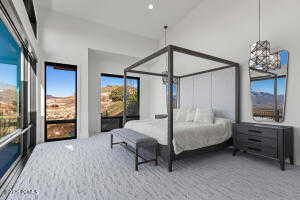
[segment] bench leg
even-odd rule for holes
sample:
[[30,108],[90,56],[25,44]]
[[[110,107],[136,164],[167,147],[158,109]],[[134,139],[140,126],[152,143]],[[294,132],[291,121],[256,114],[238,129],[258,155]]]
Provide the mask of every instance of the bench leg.
[[292,156],[289,156],[290,164],[293,165],[294,165],[294,156],[290,155]]
[[113,147],[113,134],[111,134],[110,137],[110,146],[112,150]]
[[233,150],[233,151],[232,155],[235,156],[236,156],[236,153],[240,150],[236,148]]
[[138,148],[136,145],[135,152],[135,171],[138,171]]

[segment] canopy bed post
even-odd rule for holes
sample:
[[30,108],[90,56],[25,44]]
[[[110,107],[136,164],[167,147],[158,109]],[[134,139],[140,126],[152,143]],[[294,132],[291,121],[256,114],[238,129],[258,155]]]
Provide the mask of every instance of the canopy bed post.
[[168,168],[169,172],[173,171],[172,170],[172,163],[174,155],[173,146],[173,103],[173,71],[173,50],[171,46],[170,46],[168,50],[168,147],[169,151]]
[[123,108],[123,125],[124,127],[127,120],[126,117],[127,109],[127,105],[126,107],[127,103],[127,72],[128,71],[124,70],[124,86],[123,95],[124,93],[123,97],[124,101]]
[[240,122],[240,66],[239,64],[235,64],[235,95],[236,93],[235,98],[235,102],[236,100],[235,107],[235,122],[238,123]]

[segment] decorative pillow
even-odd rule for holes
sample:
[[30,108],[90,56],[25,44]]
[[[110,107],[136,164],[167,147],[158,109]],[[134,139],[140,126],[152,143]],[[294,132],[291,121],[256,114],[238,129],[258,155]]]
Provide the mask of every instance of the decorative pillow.
[[196,110],[197,109],[188,109],[187,112],[186,116],[186,120],[184,121],[189,122],[190,122],[194,121]]
[[197,107],[195,116],[194,121],[195,122],[199,122],[205,124],[213,124],[214,122],[214,114],[212,109],[198,109]]

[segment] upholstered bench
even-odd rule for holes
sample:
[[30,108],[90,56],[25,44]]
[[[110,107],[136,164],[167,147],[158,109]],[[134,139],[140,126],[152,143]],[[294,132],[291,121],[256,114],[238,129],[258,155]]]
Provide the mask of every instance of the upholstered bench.
[[[135,153],[135,170],[138,171],[138,165],[150,162],[155,162],[155,165],[158,165],[158,143],[156,139],[150,137],[129,129],[123,128],[121,129],[115,129],[109,132],[111,137],[111,141],[110,144],[113,149],[113,145],[120,144],[125,144],[122,146],[127,147],[127,144],[128,145],[134,148],[134,152],[130,148],[126,148],[131,152]],[[153,147],[155,158],[153,159],[148,160],[143,157],[139,154],[139,149],[142,148],[146,148],[144,147],[151,148]],[[116,137],[122,141],[120,142],[115,142],[115,144],[113,140],[115,136]],[[144,160],[141,162],[139,162],[139,157]]]

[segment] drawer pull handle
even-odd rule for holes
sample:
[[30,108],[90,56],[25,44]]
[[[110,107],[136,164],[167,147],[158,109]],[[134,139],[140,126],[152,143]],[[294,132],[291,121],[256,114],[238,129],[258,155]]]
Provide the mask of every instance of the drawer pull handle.
[[258,142],[263,142],[260,140],[256,139],[248,138],[249,141]]
[[248,147],[249,151],[250,150],[259,152],[263,150],[256,148],[252,147]]
[[248,132],[259,133],[261,133],[261,131],[253,130],[248,130]]

